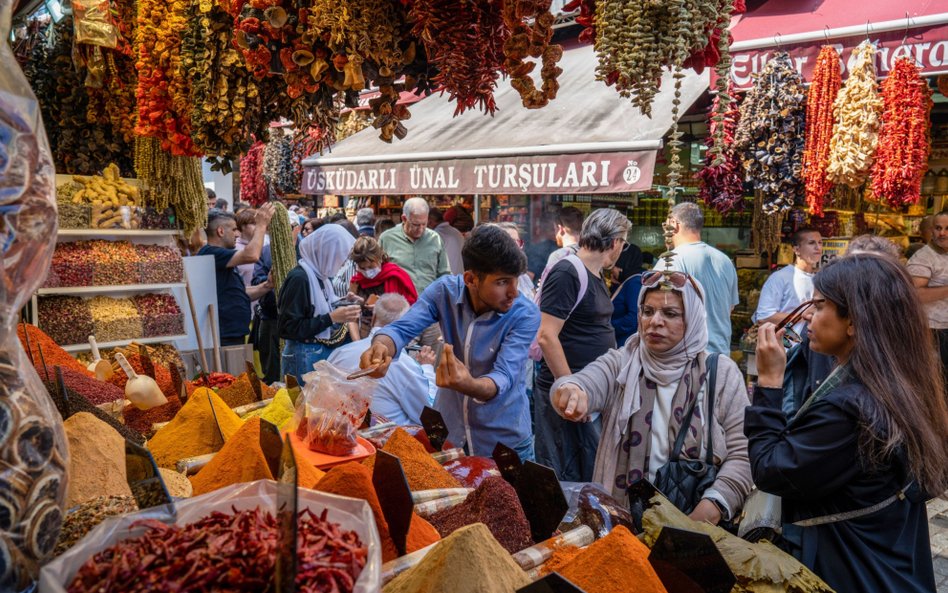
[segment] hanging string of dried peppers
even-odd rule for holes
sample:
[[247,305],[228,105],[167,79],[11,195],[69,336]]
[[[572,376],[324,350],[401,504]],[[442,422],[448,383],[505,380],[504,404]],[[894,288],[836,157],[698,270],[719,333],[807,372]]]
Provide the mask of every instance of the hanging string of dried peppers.
[[878,91],[874,62],[876,50],[871,43],[865,42],[857,48],[855,62],[834,103],[834,117],[835,125],[828,155],[827,178],[830,182],[854,188],[862,186],[868,178],[877,150],[878,134],[882,121],[883,100]]
[[413,0],[409,15],[415,24],[412,32],[426,47],[428,59],[440,72],[432,79],[445,90],[456,103],[455,116],[476,107],[492,115],[496,109],[494,93],[503,61],[503,46],[510,33],[503,21],[502,2],[493,1],[443,0]]
[[[534,109],[546,106],[550,100],[555,99],[559,89],[558,77],[563,71],[557,65],[563,54],[562,46],[551,43],[555,18],[550,12],[551,0],[506,0],[503,12],[505,24],[511,33],[503,47],[505,56],[504,67],[511,79],[511,85],[520,95],[524,107]],[[536,62],[528,61],[528,57],[542,59],[541,75],[542,83],[541,89],[537,89],[536,84],[530,74],[536,66]]]
[[[735,102],[730,101],[730,109],[719,119],[713,118],[710,125],[709,149],[707,153],[705,165],[697,174],[700,180],[699,197],[705,204],[723,214],[735,210],[742,210],[744,205],[743,192],[743,169],[741,161],[734,148],[734,137],[740,114]],[[720,93],[715,99],[715,103],[712,107],[713,113],[719,109],[717,103],[723,99]]]
[[136,34],[137,67],[139,75],[137,91],[138,121],[136,132],[139,136],[153,137],[159,140],[163,149],[176,156],[193,156],[199,154],[191,138],[187,76],[181,68],[181,34],[187,26],[188,0],[138,0],[138,24]]
[[817,59],[807,97],[806,114],[806,136],[803,160],[803,176],[805,187],[805,198],[811,214],[821,216],[827,197],[832,186],[826,172],[834,124],[833,107],[838,93],[841,87],[840,56],[833,46],[826,45],[822,47]]
[[877,199],[884,200],[895,209],[920,202],[920,187],[922,179],[927,170],[930,150],[930,111],[932,106],[931,91],[912,59],[900,58],[882,85],[882,95],[884,102],[883,122],[879,136],[877,157],[872,172],[872,190]]
[[269,199],[269,192],[263,178],[263,152],[265,148],[265,143],[259,141],[254,143],[240,162],[240,199],[254,207],[259,207]]
[[740,119],[735,135],[735,150],[740,152],[747,180],[763,195],[761,203],[765,214],[770,215],[788,210],[794,205],[803,203],[804,194],[801,176],[805,134],[805,91],[802,80],[787,52],[778,52],[767,64],[762,72],[755,76],[755,84],[747,94],[740,108]]

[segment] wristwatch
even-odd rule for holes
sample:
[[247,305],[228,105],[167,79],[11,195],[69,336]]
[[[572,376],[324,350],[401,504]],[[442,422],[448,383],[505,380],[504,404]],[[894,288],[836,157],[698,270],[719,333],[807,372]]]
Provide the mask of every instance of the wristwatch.
[[722,503],[716,499],[712,498],[707,498],[704,500],[708,500],[716,506],[719,511],[722,520],[727,519],[728,515],[728,511]]

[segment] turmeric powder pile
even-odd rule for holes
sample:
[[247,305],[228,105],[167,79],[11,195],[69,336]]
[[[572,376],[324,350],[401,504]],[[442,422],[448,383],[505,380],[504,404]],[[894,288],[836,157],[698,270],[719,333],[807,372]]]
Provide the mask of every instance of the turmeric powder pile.
[[196,390],[181,409],[169,423],[156,432],[148,442],[148,446],[158,466],[173,468],[180,459],[217,452],[223,447],[215,422],[215,414],[225,441],[233,437],[244,423],[213,391],[206,388],[201,388]]
[[650,550],[642,543],[624,526],[617,526],[607,535],[583,550],[558,570],[559,574],[588,593],[612,593],[625,590],[633,583],[637,593],[668,593],[649,562],[648,558]]

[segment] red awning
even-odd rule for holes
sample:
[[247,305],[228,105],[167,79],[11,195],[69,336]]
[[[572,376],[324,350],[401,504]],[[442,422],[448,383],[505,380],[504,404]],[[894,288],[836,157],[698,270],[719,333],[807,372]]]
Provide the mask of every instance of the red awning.
[[885,76],[899,57],[913,57],[923,73],[929,75],[948,73],[948,4],[943,0],[906,0],[902,2],[877,2],[870,0],[770,0],[733,20],[731,30],[734,40],[731,47],[732,61],[731,80],[737,88],[746,89],[752,85],[751,75],[760,71],[778,48],[789,52],[805,80],[809,80],[820,48],[828,42],[840,52],[845,72],[854,49],[868,38],[878,49],[876,68],[879,76]]

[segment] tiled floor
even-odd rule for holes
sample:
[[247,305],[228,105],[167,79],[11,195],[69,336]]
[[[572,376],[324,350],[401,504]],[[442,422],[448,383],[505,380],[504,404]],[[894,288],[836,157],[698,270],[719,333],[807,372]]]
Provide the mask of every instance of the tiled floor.
[[948,492],[931,501],[928,505],[930,524],[931,547],[933,556],[935,575],[937,586],[937,593],[948,593]]

